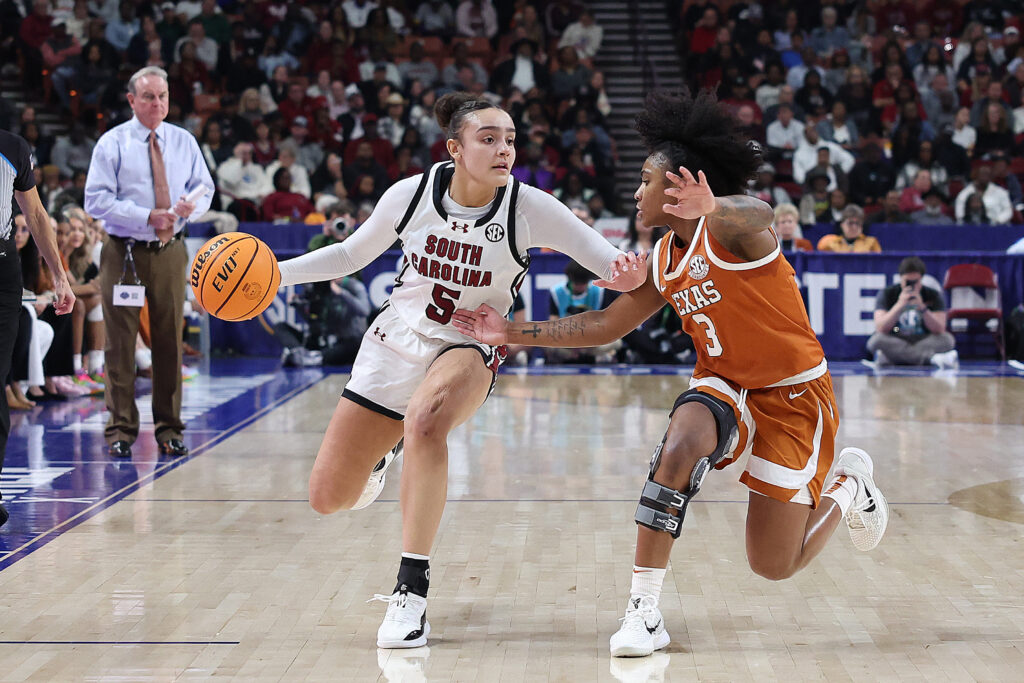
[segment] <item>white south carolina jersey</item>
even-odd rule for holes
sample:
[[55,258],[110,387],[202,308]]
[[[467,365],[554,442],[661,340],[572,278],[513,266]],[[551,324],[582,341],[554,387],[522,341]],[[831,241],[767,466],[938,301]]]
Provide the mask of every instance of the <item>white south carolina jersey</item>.
[[529,264],[527,245],[516,242],[516,204],[521,183],[510,175],[506,185],[498,188],[487,212],[476,220],[452,218],[443,207],[443,200],[454,172],[454,163],[437,163],[422,176],[416,191],[403,216],[395,229],[401,239],[404,259],[389,300],[396,313],[409,328],[426,337],[460,343],[468,341],[449,323],[456,308],[474,309],[484,302],[503,314],[510,311]]

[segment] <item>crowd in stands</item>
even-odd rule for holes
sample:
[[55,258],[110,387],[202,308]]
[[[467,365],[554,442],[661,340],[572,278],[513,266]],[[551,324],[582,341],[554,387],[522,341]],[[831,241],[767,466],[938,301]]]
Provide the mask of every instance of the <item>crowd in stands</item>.
[[[779,0],[772,2],[672,0],[670,13],[691,87],[716,88],[720,98],[732,106],[742,126],[764,149],[765,162],[750,192],[774,205],[796,205],[800,223],[844,223],[844,217],[860,215],[868,230],[873,223],[994,224],[1022,223],[1024,210],[1022,144],[1024,138],[1024,43],[1020,35],[1024,15],[1019,2],[996,0]],[[823,240],[818,249],[873,249],[876,245],[853,237]]]
[[108,0],[0,0],[0,58],[19,66],[27,91],[63,113],[71,131],[53,140],[41,132],[32,106],[14,114],[8,104],[6,126],[28,138],[40,170],[40,190],[51,211],[79,196],[95,139],[101,131],[132,116],[124,94],[127,79],[136,69],[152,64],[168,71],[171,107],[167,121],[193,130],[219,189],[213,207],[243,221],[320,223],[332,203],[349,198],[365,216],[389,185],[447,158],[443,136],[432,114],[436,98],[453,89],[470,91],[506,106],[517,126],[520,160],[514,174],[599,217],[618,209],[612,182],[615,152],[605,119],[610,110],[601,75],[592,65],[602,41],[602,29],[582,4],[573,0],[538,2],[357,0],[305,2],[215,0],[147,2]]
[[[431,109],[438,96],[452,89],[468,90],[506,106],[517,124],[519,158],[514,174],[596,217],[620,212],[612,179],[616,152],[606,121],[610,108],[602,74],[592,67],[604,34],[591,13],[577,0],[349,0],[329,2],[202,0],[135,2],[112,0],[0,0],[0,58],[19,67],[27,89],[64,113],[70,132],[52,139],[41,131],[33,108],[0,107],[0,122],[30,140],[39,168],[39,185],[48,208],[57,211],[79,199],[95,136],[131,115],[123,89],[128,76],[141,66],[156,65],[168,70],[172,104],[168,120],[194,130],[219,189],[213,207],[243,221],[321,222],[332,202],[350,198],[365,217],[390,183],[423,170],[448,155]],[[750,191],[774,205],[793,203],[801,223],[841,223],[847,205],[863,208],[865,227],[877,222],[1001,224],[1023,221],[1021,142],[1024,136],[1024,43],[1012,2],[872,0],[782,0],[776,3],[672,0],[668,16],[678,33],[683,70],[692,88],[711,87],[734,109],[740,124],[764,149],[765,162]]]
[[[232,220],[324,224],[310,249],[342,240],[367,217],[387,187],[448,157],[442,133],[433,116],[433,102],[450,90],[467,90],[505,106],[516,124],[518,156],[513,175],[560,198],[585,222],[621,212],[613,183],[617,147],[606,122],[611,110],[602,73],[593,67],[604,36],[592,13],[577,0],[331,0],[302,2],[221,0],[140,1],[96,0],[0,0],[0,69],[21,76],[28,97],[61,114],[68,134],[48,137],[33,106],[18,108],[0,95],[0,127],[20,133],[32,147],[40,196],[52,216],[80,303],[71,317],[53,315],[46,273],[23,225],[18,231],[26,288],[38,297],[25,308],[34,334],[7,392],[20,402],[101,391],[103,334],[93,277],[103,228],[81,211],[85,181],[97,135],[132,116],[124,92],[129,75],[145,65],[167,70],[171,105],[167,121],[193,130],[218,187],[213,208]],[[773,2],[669,0],[668,17],[678,37],[682,70],[691,88],[712,88],[734,110],[740,126],[763,148],[764,161],[748,191],[776,208],[776,228],[787,250],[881,251],[869,228],[878,223],[993,225],[1024,222],[1024,43],[1019,36],[1024,14],[1009,0],[779,0]],[[615,349],[584,350],[593,359],[680,363],[693,348],[673,315],[656,316]],[[570,265],[566,285],[552,291],[551,315],[579,308],[598,296],[587,275]],[[622,249],[649,249],[663,231],[639,224],[633,217]],[[833,223],[836,232],[813,244],[802,237],[800,224]],[[336,344],[327,351],[346,358],[352,344]],[[352,283],[333,284],[339,302]],[[308,334],[291,342],[292,350],[316,338]],[[141,339],[139,367],[149,365]]]

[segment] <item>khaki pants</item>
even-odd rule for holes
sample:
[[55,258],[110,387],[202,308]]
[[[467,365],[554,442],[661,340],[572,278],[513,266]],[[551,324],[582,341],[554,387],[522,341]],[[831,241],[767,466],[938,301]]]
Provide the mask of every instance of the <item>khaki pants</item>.
[[[145,286],[150,318],[153,363],[152,372],[152,409],[157,441],[163,442],[173,438],[181,438],[184,426],[180,418],[182,387],[181,369],[182,357],[183,308],[185,298],[187,251],[183,240],[177,239],[159,250],[136,243],[132,251],[139,280]],[[102,306],[106,330],[105,362],[106,366],[105,401],[110,417],[104,431],[107,444],[121,440],[133,443],[138,436],[139,416],[135,401],[135,352],[139,323],[140,307],[113,306],[113,287],[120,282],[127,249],[125,241],[111,236],[102,248],[99,279],[102,290]],[[130,266],[125,273],[125,284],[134,284]]]
[[898,365],[929,365],[932,356],[937,353],[947,352],[955,348],[955,339],[952,334],[945,332],[940,334],[931,334],[915,343],[911,343],[895,335],[874,333],[868,340],[867,347],[871,352],[881,351],[891,363]]

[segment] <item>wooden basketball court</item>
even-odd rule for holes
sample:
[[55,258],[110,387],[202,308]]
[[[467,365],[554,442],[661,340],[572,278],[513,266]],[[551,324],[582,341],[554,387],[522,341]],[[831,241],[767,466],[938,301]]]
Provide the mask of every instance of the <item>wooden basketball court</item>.
[[[323,375],[257,414],[258,418],[159,477],[141,481],[131,493],[17,560],[13,552],[0,574],[3,608],[0,632],[0,681],[182,681],[216,679],[247,681],[915,681],[1010,681],[1024,678],[1024,379],[964,374],[944,376],[835,376],[841,414],[840,445],[859,445],[875,456],[876,478],[892,505],[889,533],[878,548],[867,554],[854,551],[843,527],[814,564],[791,580],[772,584],[747,568],[743,544],[746,491],[737,481],[742,464],[711,475],[689,513],[665,585],[662,607],[672,641],[667,651],[642,660],[610,660],[607,644],[627,599],[635,530],[633,514],[651,451],[661,438],[672,401],[685,387],[686,375],[503,375],[482,411],[451,438],[449,500],[432,560],[429,647],[408,651],[377,651],[374,638],[385,606],[367,599],[393,589],[400,546],[397,469],[380,500],[366,510],[320,518],[305,502],[309,467],[347,375]],[[48,432],[40,441],[44,457],[71,458],[48,450]],[[215,436],[198,428],[192,444]]]

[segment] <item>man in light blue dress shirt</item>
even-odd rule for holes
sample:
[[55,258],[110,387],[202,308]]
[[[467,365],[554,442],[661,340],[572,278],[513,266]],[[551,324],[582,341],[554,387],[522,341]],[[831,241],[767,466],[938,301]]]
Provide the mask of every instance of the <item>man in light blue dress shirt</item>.
[[[139,416],[135,401],[135,352],[141,308],[123,303],[133,300],[128,290],[118,287],[115,304],[115,285],[143,285],[150,321],[150,343],[153,354],[152,381],[152,404],[155,433],[162,454],[178,456],[189,453],[182,439],[184,425],[180,418],[183,314],[188,256],[181,233],[186,220],[194,220],[209,209],[215,187],[195,138],[183,128],[164,123],[169,104],[166,72],[157,67],[145,67],[129,79],[127,97],[135,117],[107,131],[95,145],[85,189],[85,209],[91,216],[103,220],[110,238],[102,249],[99,277],[107,332],[105,354],[107,373],[105,400],[110,416],[104,432],[111,456],[128,458],[139,430]],[[207,192],[190,203],[185,198],[202,186]]]

